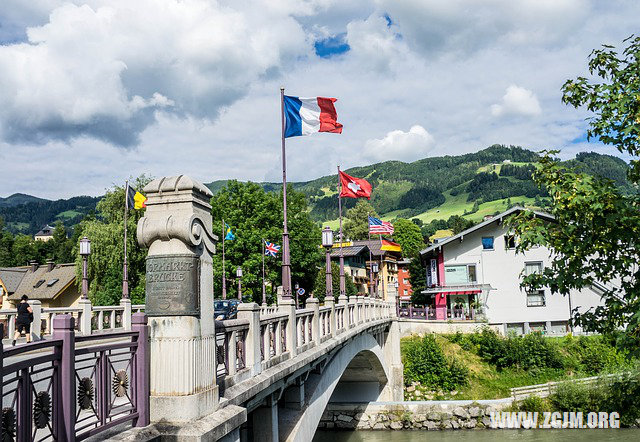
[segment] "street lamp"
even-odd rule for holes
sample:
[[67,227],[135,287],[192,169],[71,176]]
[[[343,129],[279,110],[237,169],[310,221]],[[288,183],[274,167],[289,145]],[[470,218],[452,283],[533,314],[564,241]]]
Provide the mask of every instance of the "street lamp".
[[375,296],[377,299],[378,293],[378,288],[377,277],[379,270],[379,266],[377,262],[374,262],[371,267],[371,270],[373,274],[373,281],[375,292]]
[[333,299],[332,286],[332,279],[331,260],[330,256],[333,243],[333,231],[328,226],[323,229],[322,234],[322,244],[326,251],[326,290],[325,299]]
[[82,257],[83,261],[83,267],[82,290],[82,299],[87,299],[88,295],[88,286],[87,265],[88,257],[91,252],[91,243],[89,239],[85,236],[80,240],[79,245],[79,253]]
[[242,268],[241,267],[237,267],[236,271],[236,275],[238,279],[238,296],[237,294],[238,300],[242,301],[241,285],[241,281],[243,274]]

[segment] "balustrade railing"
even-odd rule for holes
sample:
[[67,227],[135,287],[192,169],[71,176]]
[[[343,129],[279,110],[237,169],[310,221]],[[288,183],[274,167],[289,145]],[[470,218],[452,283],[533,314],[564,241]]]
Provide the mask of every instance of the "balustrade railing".
[[3,440],[9,441],[46,440],[81,440],[100,433],[109,428],[130,422],[135,426],[145,426],[149,424],[149,355],[147,319],[144,314],[133,315],[132,331],[90,336],[77,336],[74,327],[75,319],[70,315],[54,311],[52,338],[4,350],[0,341],[0,364],[2,368],[2,399]]
[[216,321],[217,365],[217,380],[223,389],[258,374],[286,360],[316,347],[335,336],[347,333],[361,324],[370,323],[389,318],[395,315],[395,304],[380,300],[354,296],[350,301],[345,297],[340,297],[337,303],[329,299],[322,307],[315,298],[307,299],[307,307],[303,309],[296,309],[294,304],[285,302],[277,307],[267,308],[251,303],[239,304],[237,320]]
[[234,376],[237,372],[246,368],[246,340],[249,330],[249,321],[236,319],[230,320],[216,321],[216,343],[217,371],[216,375],[218,379],[222,379],[227,376]]
[[461,308],[436,307],[434,308],[413,306],[412,304],[407,306],[398,307],[398,317],[408,319],[431,320],[465,320],[474,321],[476,318],[476,312],[474,308],[465,309]]

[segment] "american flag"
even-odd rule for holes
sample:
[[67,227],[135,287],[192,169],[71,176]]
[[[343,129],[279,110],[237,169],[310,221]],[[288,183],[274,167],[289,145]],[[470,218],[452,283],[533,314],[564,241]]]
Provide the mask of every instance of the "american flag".
[[390,235],[394,233],[394,229],[393,225],[389,222],[383,221],[375,217],[369,216],[369,234],[388,234]]
[[270,242],[266,241],[265,242],[265,256],[269,256],[276,257],[276,256],[280,249],[280,246]]

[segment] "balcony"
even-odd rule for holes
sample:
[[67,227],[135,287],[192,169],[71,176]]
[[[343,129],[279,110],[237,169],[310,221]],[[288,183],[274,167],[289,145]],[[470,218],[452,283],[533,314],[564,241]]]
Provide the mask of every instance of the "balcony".
[[432,308],[426,307],[419,307],[411,305],[398,307],[398,317],[402,319],[427,320],[440,321],[444,320],[449,321],[476,321],[476,308],[457,309],[459,308],[439,307]]

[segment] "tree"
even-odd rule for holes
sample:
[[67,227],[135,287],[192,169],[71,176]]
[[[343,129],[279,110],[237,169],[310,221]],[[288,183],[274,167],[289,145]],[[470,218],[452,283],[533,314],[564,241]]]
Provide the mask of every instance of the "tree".
[[[326,291],[326,269],[324,266],[318,271],[313,288],[314,297],[319,299],[322,302],[324,302]],[[337,301],[340,294],[340,276],[339,265],[335,262],[331,262],[332,274],[332,289],[335,301]],[[348,297],[357,295],[357,290],[353,281],[347,274],[345,277],[345,290]]]
[[73,245],[67,234],[67,231],[62,221],[58,220],[56,223],[52,239],[46,243],[50,247],[52,255],[51,258],[57,263],[66,263],[73,262],[75,257]]
[[[91,241],[91,254],[88,259],[89,293],[90,298],[95,305],[117,305],[122,297],[122,285],[124,253],[124,226],[125,190],[123,186],[113,186],[98,203],[96,209],[99,217],[87,216],[76,228],[73,236],[75,240],[73,244],[74,250],[78,249],[78,239],[82,236],[87,236]],[[145,265],[147,253],[146,248],[138,246],[136,233],[138,220],[144,215],[144,210],[130,210],[128,215],[127,224],[128,276],[131,300],[134,304],[145,303]],[[142,189],[151,179],[143,175],[133,181],[132,186],[137,189]],[[77,281],[80,283],[82,275],[82,258],[79,254],[75,256]]]
[[[568,294],[571,289],[581,289],[596,284],[601,285],[603,305],[583,314],[573,311],[573,322],[586,330],[615,336],[619,345],[634,355],[640,355],[640,279],[638,275],[640,224],[639,199],[637,192],[625,196],[612,180],[590,176],[573,170],[553,158],[553,152],[548,152],[540,159],[540,166],[534,173],[534,179],[540,187],[545,187],[550,197],[549,210],[554,217],[554,222],[545,222],[526,211],[508,221],[520,239],[517,250],[523,251],[537,245],[547,246],[552,252],[552,260],[542,273],[524,277],[522,284],[534,288],[549,287],[552,292]],[[640,62],[640,38],[633,38],[620,56],[608,44],[590,54],[589,71],[603,80],[599,83],[581,77],[566,82],[563,87],[563,101],[575,107],[585,106],[594,114],[590,119],[588,135],[631,155],[640,154],[640,78],[637,73]],[[634,160],[629,174],[630,180],[637,184],[640,178],[640,164]]]
[[425,246],[420,228],[415,224],[409,220],[400,218],[394,222],[394,232],[393,239],[401,245],[404,257],[411,258],[418,256],[418,252]]
[[355,206],[347,211],[346,218],[343,222],[344,222],[343,228],[345,239],[358,240],[364,240],[368,238],[368,216],[379,217],[372,205],[366,199],[358,199],[358,200]]
[[[225,242],[225,269],[228,296],[236,296],[235,270],[239,265],[243,270],[243,295],[256,302],[261,302],[262,290],[262,239],[281,245],[283,218],[282,198],[281,194],[267,192],[258,184],[249,182],[245,184],[231,179],[211,200],[214,232],[222,236],[222,220],[231,227],[236,239]],[[320,241],[321,235],[320,230],[310,218],[304,194],[294,191],[291,186],[287,189],[288,209],[288,223],[292,277],[292,285],[297,283],[308,291],[312,287],[316,274],[316,268],[321,258]],[[265,257],[265,270],[270,299],[275,295],[275,288],[281,284],[281,253],[277,258]],[[214,257],[214,292],[217,297],[221,296],[222,264],[222,251],[219,245],[218,252]]]

